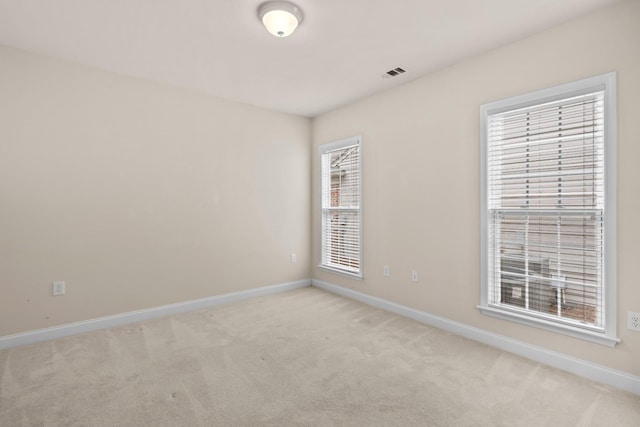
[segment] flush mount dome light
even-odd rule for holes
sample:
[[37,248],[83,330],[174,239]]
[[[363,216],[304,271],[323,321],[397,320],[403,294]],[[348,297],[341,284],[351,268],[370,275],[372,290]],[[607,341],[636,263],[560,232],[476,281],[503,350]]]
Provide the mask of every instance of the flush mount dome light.
[[302,11],[295,5],[287,1],[271,1],[262,4],[259,8],[258,15],[265,26],[270,33],[277,37],[286,37],[292,34],[302,21]]

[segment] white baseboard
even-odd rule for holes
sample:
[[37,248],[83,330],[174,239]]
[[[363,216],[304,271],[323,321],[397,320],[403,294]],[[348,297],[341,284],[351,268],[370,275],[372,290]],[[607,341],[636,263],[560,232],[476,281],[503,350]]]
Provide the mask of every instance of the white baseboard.
[[564,354],[533,345],[434,315],[411,308],[392,302],[312,278],[312,286],[320,288],[411,319],[480,342],[574,374],[624,390],[640,395],[640,378],[625,372],[615,370]]
[[96,330],[119,326],[161,317],[267,295],[305,287],[311,285],[420,322],[530,359],[599,382],[640,395],[640,377],[629,374],[516,340],[464,324],[349,289],[334,285],[323,281],[306,279],[298,281],[269,286],[194,300],[78,322],[8,336],[0,337],[0,350]]
[[61,325],[53,327],[0,337],[0,350],[63,337],[91,331],[113,327],[181,313],[185,312],[267,295],[309,286],[311,282],[310,278],[298,281],[268,286],[194,300],[129,312],[93,319]]

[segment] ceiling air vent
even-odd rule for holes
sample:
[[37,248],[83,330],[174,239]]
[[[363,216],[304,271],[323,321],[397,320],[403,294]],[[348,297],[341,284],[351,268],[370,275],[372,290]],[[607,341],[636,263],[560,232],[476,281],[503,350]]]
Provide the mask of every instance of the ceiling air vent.
[[403,68],[398,67],[388,71],[381,76],[386,79],[391,78],[397,76],[406,72]]

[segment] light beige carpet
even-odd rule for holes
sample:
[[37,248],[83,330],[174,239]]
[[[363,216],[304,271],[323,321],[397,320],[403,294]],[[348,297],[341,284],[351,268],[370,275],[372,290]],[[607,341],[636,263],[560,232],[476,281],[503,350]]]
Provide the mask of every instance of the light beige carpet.
[[0,351],[0,426],[293,426],[640,426],[640,396],[604,386],[362,304],[313,288],[303,289],[141,323]]

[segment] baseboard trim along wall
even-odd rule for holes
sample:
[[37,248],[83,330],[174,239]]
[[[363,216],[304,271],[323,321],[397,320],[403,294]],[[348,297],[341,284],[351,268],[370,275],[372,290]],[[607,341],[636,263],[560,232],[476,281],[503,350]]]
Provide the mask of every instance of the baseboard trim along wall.
[[527,358],[596,381],[640,395],[640,377],[629,374],[516,340],[392,302],[316,279],[306,279],[298,281],[285,283],[172,304],[56,326],[49,328],[0,337],[0,350],[97,330],[128,324],[244,300],[296,289],[311,285],[328,291],[450,332]]
[[308,286],[312,283],[309,279],[279,284],[215,296],[124,313],[83,321],[66,324],[44,329],[0,337],[0,350],[59,338],[76,334],[128,324],[214,306],[231,303],[243,300],[291,290]]
[[325,290],[417,321],[491,346],[580,376],[640,395],[640,377],[589,362],[513,339],[411,308],[373,296],[312,278],[311,285]]

